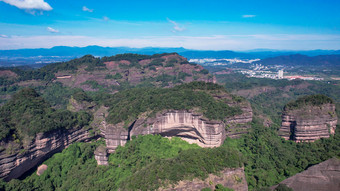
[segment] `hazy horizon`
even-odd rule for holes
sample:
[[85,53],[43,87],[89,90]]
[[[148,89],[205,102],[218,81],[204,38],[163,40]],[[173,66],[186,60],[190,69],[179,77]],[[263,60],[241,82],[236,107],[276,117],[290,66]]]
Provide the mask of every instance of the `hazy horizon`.
[[133,48],[154,47],[183,47],[187,49],[202,50],[225,50],[244,51],[258,49],[293,50],[314,50],[318,49],[331,50],[340,50],[340,14],[337,9],[340,5],[340,2],[332,0],[319,0],[309,1],[305,0],[291,1],[272,1],[268,0],[256,1],[245,0],[236,2],[226,1],[208,1],[199,0],[194,2],[174,0],[170,2],[148,1],[132,1],[124,2],[103,0],[99,2],[91,0],[82,1],[48,0],[0,0],[0,49],[5,50],[29,48],[50,48],[56,46],[75,46],[82,47],[93,45],[108,47],[129,47]]

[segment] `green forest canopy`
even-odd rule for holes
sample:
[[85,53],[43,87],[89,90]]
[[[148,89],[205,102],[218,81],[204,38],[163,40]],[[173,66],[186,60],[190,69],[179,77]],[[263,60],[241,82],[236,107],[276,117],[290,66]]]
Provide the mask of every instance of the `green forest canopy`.
[[29,88],[25,88],[13,95],[12,99],[0,108],[0,140],[7,138],[10,134],[15,134],[20,140],[26,137],[34,137],[36,133],[42,132],[46,132],[57,129],[68,129],[76,127],[82,127],[88,125],[92,118],[91,115],[83,111],[75,113],[71,112],[67,110],[56,110],[51,107],[34,89]]
[[228,117],[243,113],[239,107],[232,107],[225,103],[226,100],[216,100],[212,95],[212,93],[216,93],[227,94],[226,90],[221,86],[212,83],[198,82],[192,82],[192,83],[180,85],[173,88],[135,88],[130,90],[122,91],[113,95],[107,101],[105,105],[110,107],[107,119],[108,122],[115,124],[126,121],[130,122],[138,117],[142,113],[151,111],[153,114],[166,109],[187,110],[195,108],[199,108],[203,114],[205,116],[210,119],[223,120]]
[[8,183],[4,183],[0,184],[0,189],[11,190],[116,190],[121,187],[121,190],[154,190],[164,185],[177,182],[184,179],[190,179],[194,177],[205,178],[211,173],[217,172],[227,167],[240,167],[243,162],[240,153],[232,149],[224,148],[201,148],[195,144],[190,144],[180,139],[175,137],[170,140],[159,135],[148,135],[135,137],[123,147],[118,147],[115,153],[109,155],[109,166],[98,166],[93,155],[95,149],[102,142],[82,143],[75,143],[71,145],[61,153],[56,154],[48,160],[44,162],[49,168],[40,176],[33,174],[22,181],[16,180],[12,180]]

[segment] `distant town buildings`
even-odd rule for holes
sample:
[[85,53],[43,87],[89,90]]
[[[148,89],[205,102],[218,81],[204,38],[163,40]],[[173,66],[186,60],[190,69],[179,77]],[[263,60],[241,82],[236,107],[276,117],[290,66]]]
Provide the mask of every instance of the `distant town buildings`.
[[201,59],[190,59],[189,62],[192,62],[203,65],[209,65],[214,66],[223,65],[227,65],[236,63],[240,63],[249,64],[256,61],[258,61],[261,59],[240,59],[236,58],[230,59],[218,59],[208,58],[205,58]]
[[241,73],[249,77],[261,78],[280,79],[295,80],[293,79],[310,80],[325,80],[319,77],[313,76],[302,76],[298,75],[284,76],[284,70],[290,69],[291,71],[293,67],[289,67],[281,65],[263,65],[255,61],[259,61],[261,59],[240,59],[236,58],[232,59],[222,59],[206,58],[201,59],[190,59],[189,62],[193,62],[205,66],[225,66],[226,70],[215,72],[216,75],[227,74],[233,71]]

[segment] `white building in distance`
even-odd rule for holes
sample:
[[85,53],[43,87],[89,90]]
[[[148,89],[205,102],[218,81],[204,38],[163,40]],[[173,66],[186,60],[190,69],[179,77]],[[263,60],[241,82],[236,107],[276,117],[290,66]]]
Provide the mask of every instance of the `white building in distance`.
[[283,70],[279,70],[278,73],[278,78],[281,79],[283,78]]

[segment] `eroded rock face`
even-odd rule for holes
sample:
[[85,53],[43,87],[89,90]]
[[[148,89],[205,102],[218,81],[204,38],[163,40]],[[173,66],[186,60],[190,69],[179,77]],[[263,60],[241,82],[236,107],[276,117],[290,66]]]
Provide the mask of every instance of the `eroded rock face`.
[[159,190],[170,191],[194,191],[201,190],[204,188],[210,188],[214,191],[216,184],[221,184],[225,187],[231,188],[232,189],[236,191],[246,191],[249,189],[248,188],[245,176],[244,169],[242,168],[237,168],[233,169],[226,169],[220,172],[218,177],[217,175],[210,174],[208,178],[204,180],[196,179],[195,179],[191,181],[186,180],[184,181],[180,181],[177,185],[173,186],[170,188],[165,188]]
[[[317,165],[315,165],[302,172],[295,175],[281,182],[280,184],[284,184],[291,188],[295,191],[306,191],[304,190],[313,191],[323,191],[321,190],[330,191],[336,191],[340,190],[340,159],[336,158],[333,158],[328,160]],[[272,188],[273,190],[276,186]]]
[[288,140],[293,140],[297,142],[302,142],[304,141],[311,142],[321,138],[329,138],[330,134],[334,134],[337,122],[337,117],[335,111],[335,104],[324,104],[320,106],[307,106],[299,109],[289,110],[284,110],[282,117],[282,125],[279,131],[280,136]]
[[[154,134],[159,134],[165,137],[179,137],[190,143],[195,143],[202,147],[217,147],[222,145],[227,135],[233,138],[245,133],[248,126],[246,124],[252,120],[252,111],[249,103],[241,107],[243,113],[239,115],[228,118],[226,118],[225,122],[216,120],[207,120],[202,114],[198,114],[192,111],[186,111],[170,110],[157,113],[155,117],[141,117],[131,124],[129,128],[123,128],[123,124],[111,125],[103,121],[101,125],[101,133],[105,136],[108,152],[111,153],[120,145],[124,145],[130,137],[141,135]],[[226,132],[226,126],[230,127]]]
[[88,131],[78,128],[80,129],[58,130],[46,133],[37,134],[36,138],[25,148],[25,152],[21,153],[17,153],[9,156],[5,153],[1,153],[0,158],[0,177],[8,180],[19,177],[29,170],[49,157],[54,153],[59,152],[65,148],[69,145],[77,141],[82,141],[86,140],[90,138]]
[[143,119],[143,118],[138,119],[133,126],[130,132],[130,136],[152,134],[159,134],[166,137],[180,137],[184,140],[190,143],[195,143],[202,147],[217,147],[221,145],[226,137],[224,124],[219,121],[210,121],[206,119],[201,115],[185,111],[177,111],[173,110],[162,113],[157,114],[156,117],[152,118]]

